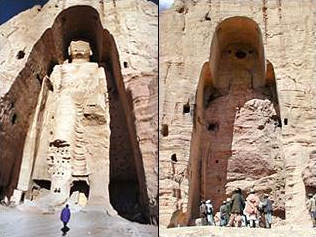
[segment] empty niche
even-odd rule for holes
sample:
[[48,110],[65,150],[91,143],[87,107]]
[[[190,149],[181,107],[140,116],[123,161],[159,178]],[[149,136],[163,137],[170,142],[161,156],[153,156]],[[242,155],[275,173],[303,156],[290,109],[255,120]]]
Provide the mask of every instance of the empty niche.
[[207,128],[208,131],[212,132],[216,132],[218,130],[219,126],[220,125],[216,122],[210,122],[212,123],[208,123]]
[[247,53],[242,50],[238,50],[235,52],[235,56],[239,59],[242,59],[246,57],[247,55]]
[[183,105],[183,114],[190,113],[190,105],[191,104],[187,103]]
[[17,115],[14,113],[11,119],[12,126],[13,125],[16,123],[17,119]]
[[78,191],[79,193],[83,193],[86,197],[88,200],[89,196],[90,188],[86,181],[78,180],[80,181],[73,181],[72,186],[70,192],[70,196],[71,196],[73,192]]
[[161,130],[161,134],[165,137],[169,135],[169,129],[167,124],[163,124]]
[[34,179],[33,181],[35,185],[36,186],[40,189],[43,188],[49,190],[50,190],[51,186],[51,181],[47,180]]
[[23,50],[19,50],[16,56],[17,59],[23,59],[25,55],[25,52]]
[[[229,167],[233,149],[232,145],[234,140],[238,135],[234,133],[236,114],[235,106],[230,106],[225,99],[226,96],[230,96],[231,88],[239,89],[243,86],[255,90],[264,90],[265,87],[269,87],[269,95],[263,96],[258,93],[258,98],[266,97],[269,98],[275,93],[277,99],[275,87],[275,79],[272,66],[270,71],[266,71],[267,63],[264,55],[264,51],[260,29],[257,23],[251,19],[237,16],[225,19],[216,27],[211,46],[210,60],[203,65],[196,93],[196,102],[194,122],[193,133],[191,143],[190,161],[189,165],[190,169],[188,208],[187,213],[187,225],[192,220],[199,217],[199,202],[203,196],[212,198],[215,210],[219,209],[226,195],[226,184],[230,182]],[[276,126],[280,126],[278,121],[279,115],[278,107],[275,105],[272,122]],[[243,78],[243,73],[247,74],[250,67],[253,74],[249,77]],[[218,116],[214,111],[220,110],[225,112],[225,116]],[[266,128],[257,123],[258,130]],[[234,105],[238,104],[232,95],[232,101]],[[243,170],[245,175],[252,175]],[[242,80],[238,80],[239,72]],[[284,126],[288,121],[284,119]],[[245,35],[250,35],[253,37],[245,37]],[[254,61],[256,64],[249,64]],[[231,72],[236,69],[236,73]],[[238,99],[239,94],[235,94]],[[272,102],[278,103],[277,100]],[[278,128],[275,132],[279,132]]]
[[176,162],[177,162],[177,158],[176,154],[172,154],[171,157],[171,161]]

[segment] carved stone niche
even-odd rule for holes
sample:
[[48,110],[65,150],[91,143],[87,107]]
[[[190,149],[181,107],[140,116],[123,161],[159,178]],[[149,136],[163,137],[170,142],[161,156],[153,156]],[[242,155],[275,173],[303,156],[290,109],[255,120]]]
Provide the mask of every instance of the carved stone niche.
[[[258,193],[269,192],[275,198],[276,215],[284,219],[284,201],[281,194],[284,189],[283,162],[281,136],[280,116],[273,65],[265,59],[261,33],[259,25],[250,18],[236,16],[224,20],[216,27],[212,41],[209,62],[204,63],[200,76],[196,96],[197,107],[191,143],[190,162],[191,171],[189,191],[188,209],[186,213],[186,224],[199,216],[199,204],[201,200],[211,199],[217,212],[223,200],[230,196],[235,187],[239,187],[246,191],[256,186]],[[272,183],[273,188],[267,184]]]
[[[1,139],[1,155],[6,164],[5,169],[1,167],[1,192],[10,197],[15,189],[13,198],[18,204],[21,200],[23,195],[29,197],[35,184],[38,180],[52,183],[48,186],[53,202],[45,202],[54,206],[67,201],[72,192],[81,191],[89,196],[87,205],[101,206],[106,212],[119,214],[131,220],[137,214],[139,222],[149,223],[150,219],[149,201],[150,183],[146,183],[142,157],[136,137],[133,111],[126,93],[123,79],[121,73],[118,52],[114,38],[109,31],[103,28],[97,11],[89,6],[75,6],[63,10],[56,18],[51,28],[48,28],[35,45],[27,60],[26,66],[20,73],[7,96],[7,103],[10,97],[16,98],[15,107],[20,109],[13,111],[18,115],[10,114],[3,124],[4,131],[12,136]],[[124,196],[128,196],[130,205],[126,208],[122,201]],[[22,90],[20,86],[25,84],[30,85]],[[124,213],[117,211],[124,209]]]

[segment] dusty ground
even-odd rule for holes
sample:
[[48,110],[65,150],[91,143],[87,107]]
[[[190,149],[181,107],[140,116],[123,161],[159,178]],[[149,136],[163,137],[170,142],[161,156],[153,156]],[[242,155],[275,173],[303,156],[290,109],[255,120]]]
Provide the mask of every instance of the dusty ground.
[[[111,217],[99,211],[89,211],[85,212],[81,211],[72,214],[71,219],[68,226],[69,226],[70,230],[67,235],[69,237],[105,237],[125,237],[129,236],[134,237],[154,237],[158,236],[158,228],[150,225],[142,225],[137,223],[131,222],[119,217]],[[59,213],[49,214],[44,214],[32,213],[18,210],[14,208],[0,206],[0,237],[52,237],[61,236],[62,232],[60,231],[62,224],[59,218]]]
[[222,227],[207,227],[203,227],[187,227],[173,228],[167,229],[164,227],[159,227],[159,236],[162,237],[223,237],[316,237],[316,229],[308,228],[303,228],[298,226],[288,227],[277,227],[270,229],[255,228],[257,229],[246,228]]

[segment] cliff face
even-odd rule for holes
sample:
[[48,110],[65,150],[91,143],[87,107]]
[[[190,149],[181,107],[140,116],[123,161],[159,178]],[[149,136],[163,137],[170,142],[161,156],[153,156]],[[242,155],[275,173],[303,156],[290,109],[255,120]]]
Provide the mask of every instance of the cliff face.
[[[26,138],[30,131],[43,79],[50,75],[55,65],[64,63],[67,58],[67,47],[72,39],[85,39],[91,42],[93,54],[91,60],[104,68],[107,79],[107,89],[109,93],[111,122],[110,127],[111,132],[110,143],[110,193],[112,192],[112,205],[123,191],[116,188],[129,180],[131,176],[135,176],[135,183],[139,188],[135,195],[141,195],[142,203],[147,206],[147,212],[153,212],[157,205],[158,173],[157,133],[158,115],[157,111],[158,91],[158,9],[157,5],[147,1],[96,1],[52,0],[42,7],[37,6],[16,16],[4,24],[0,26],[1,59],[0,72],[1,86],[0,90],[1,104],[1,195],[11,195],[19,180],[20,169],[31,169],[31,167],[21,167],[23,150],[27,145]],[[37,126],[37,133],[41,132],[42,128]]]
[[[215,200],[215,205],[231,194],[233,187],[240,186],[245,192],[254,187],[260,195],[264,192],[270,193],[274,201],[277,216],[292,224],[305,224],[309,218],[305,205],[307,191],[315,191],[315,173],[313,168],[316,132],[316,89],[315,22],[316,6],[314,1],[176,1],[173,8],[161,13],[159,20],[160,26],[159,43],[160,49],[159,100],[160,134],[159,141],[160,163],[159,185],[160,203],[160,222],[164,225],[168,225],[174,211],[182,208],[183,223],[188,218],[196,218],[197,206],[200,199],[209,198]],[[272,99],[271,94],[267,97],[242,89],[242,85],[237,86],[240,90],[224,96],[220,93],[211,98],[200,122],[206,132],[196,140],[196,133],[199,122],[198,86],[201,76],[212,79],[221,87],[217,79],[229,78],[229,73],[236,69],[230,61],[222,61],[217,65],[205,71],[203,65],[212,61],[211,51],[217,50],[210,46],[217,27],[222,20],[236,16],[245,16],[254,20],[260,29],[265,55],[265,79],[268,85],[274,77],[276,100]],[[232,78],[239,78],[239,82],[247,80],[240,69]],[[214,68],[227,68],[213,78]],[[246,42],[248,38],[240,34],[240,40],[236,39],[236,43]],[[245,51],[251,43],[241,45]],[[296,216],[302,216],[301,223],[297,222]],[[191,195],[197,195],[194,201]]]

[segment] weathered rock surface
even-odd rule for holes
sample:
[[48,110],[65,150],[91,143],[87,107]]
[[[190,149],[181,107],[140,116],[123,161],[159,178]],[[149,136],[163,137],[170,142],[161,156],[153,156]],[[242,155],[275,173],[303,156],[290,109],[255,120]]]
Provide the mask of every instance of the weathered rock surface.
[[316,151],[312,151],[309,156],[309,159],[307,163],[305,168],[303,169],[302,176],[306,188],[306,192],[315,192],[316,182]]
[[[213,165],[218,165],[210,175],[222,174],[227,167],[226,181],[221,185],[210,177],[208,181],[225,189],[226,194],[230,194],[233,187],[238,186],[245,190],[254,187],[257,191],[271,193],[277,207],[285,211],[286,223],[290,224],[311,225],[305,205],[306,197],[306,184],[314,181],[313,160],[310,155],[316,145],[316,105],[315,101],[316,87],[315,49],[316,45],[315,36],[316,32],[315,19],[316,5],[314,1],[225,1],[204,1],[176,1],[174,7],[161,13],[159,20],[160,24],[160,51],[159,98],[160,136],[159,140],[160,162],[159,186],[160,202],[160,224],[167,226],[174,211],[182,208],[183,212],[187,211],[192,165],[189,163],[192,140],[193,122],[196,118],[196,97],[197,87],[203,64],[209,60],[211,43],[216,26],[226,18],[236,16],[246,16],[258,23],[262,33],[265,56],[273,66],[282,128],[275,126],[273,109],[269,109],[270,103],[266,98],[254,98],[235,109],[240,109],[234,120],[233,140],[228,144],[224,137],[225,131],[216,137],[219,149],[225,149],[218,144],[227,144],[233,148],[228,156],[230,160],[229,164],[221,166],[221,160]],[[209,107],[209,119],[216,121],[221,119],[228,122],[230,118],[224,115],[229,113],[230,107],[224,107],[238,102],[236,98],[230,100],[234,103],[223,102],[214,107]],[[297,11],[305,13],[298,17]],[[254,146],[257,141],[261,146]],[[201,144],[207,146],[202,139]],[[200,182],[192,185],[201,185]],[[172,161],[176,156],[176,162]],[[301,217],[298,221],[297,216]]]
[[[17,185],[20,169],[28,169],[32,167],[21,167],[23,149],[26,145],[25,140],[31,125],[42,84],[45,78],[50,76],[55,65],[62,64],[68,59],[67,47],[72,39],[86,39],[90,41],[93,53],[91,60],[103,68],[108,79],[107,89],[109,93],[110,127],[111,133],[110,144],[110,167],[110,192],[111,204],[117,207],[128,208],[122,206],[122,201],[118,197],[129,193],[133,200],[128,200],[129,205],[137,199],[147,210],[148,218],[155,209],[157,204],[158,186],[158,170],[157,131],[158,115],[157,111],[158,91],[157,77],[158,71],[158,30],[158,7],[154,3],[146,1],[93,1],[85,0],[80,2],[71,0],[52,0],[42,7],[37,6],[14,17],[0,27],[1,56],[0,73],[1,85],[0,89],[1,101],[1,175],[0,179],[1,195],[11,196]],[[89,138],[90,148],[96,150],[100,147],[102,132],[96,133],[95,125],[105,122],[100,113],[84,110],[78,112],[80,116],[84,116],[82,123],[90,126]],[[35,172],[37,177],[48,177],[44,170]],[[81,139],[82,128],[76,131],[76,140]],[[80,156],[85,152],[78,148],[76,154]],[[102,183],[102,176],[100,180],[94,179],[94,182]],[[41,127],[36,127],[37,132],[41,132]],[[82,169],[80,174],[89,171]],[[83,166],[78,161],[77,166]],[[51,86],[48,82],[47,89]],[[90,142],[95,139],[95,144]]]

